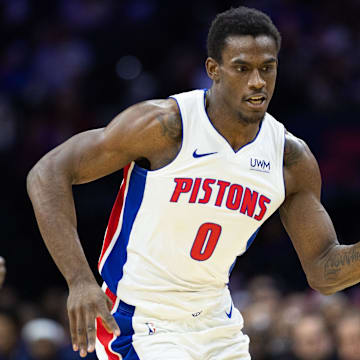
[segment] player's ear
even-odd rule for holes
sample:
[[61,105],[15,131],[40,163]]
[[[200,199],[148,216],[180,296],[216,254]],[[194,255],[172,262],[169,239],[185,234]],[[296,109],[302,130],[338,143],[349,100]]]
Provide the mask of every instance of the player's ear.
[[206,60],[205,65],[207,73],[210,79],[216,82],[220,81],[219,80],[219,65],[217,61],[211,57],[208,57]]

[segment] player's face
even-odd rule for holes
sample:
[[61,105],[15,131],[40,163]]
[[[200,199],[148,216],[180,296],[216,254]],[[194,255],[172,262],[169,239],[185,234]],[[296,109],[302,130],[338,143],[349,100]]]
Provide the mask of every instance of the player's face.
[[222,55],[222,63],[218,65],[218,78],[215,84],[223,99],[227,106],[237,113],[241,119],[247,122],[259,122],[264,116],[274,91],[277,72],[277,50],[275,40],[271,37],[262,35],[257,37],[249,36],[232,36],[228,37]]

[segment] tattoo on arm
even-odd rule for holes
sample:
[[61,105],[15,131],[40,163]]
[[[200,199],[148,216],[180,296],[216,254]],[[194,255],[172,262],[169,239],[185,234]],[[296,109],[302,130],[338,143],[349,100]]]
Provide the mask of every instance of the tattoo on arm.
[[345,266],[349,266],[357,262],[360,263],[360,251],[355,248],[336,254],[332,256],[325,262],[324,267],[324,275],[325,279],[330,280],[335,280],[338,274]]
[[161,114],[163,115],[159,115],[156,119],[160,122],[162,129],[162,135],[169,138],[174,141],[178,141],[181,139],[182,133],[182,124],[180,119],[178,115],[176,114],[165,114],[167,115]]
[[284,152],[284,165],[288,168],[297,163],[303,155],[304,153],[304,143],[298,139],[286,136],[286,140]]

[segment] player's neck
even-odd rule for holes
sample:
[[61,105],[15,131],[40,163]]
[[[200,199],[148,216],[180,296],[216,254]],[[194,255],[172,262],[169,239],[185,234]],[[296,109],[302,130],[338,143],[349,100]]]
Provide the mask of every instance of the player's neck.
[[256,136],[258,132],[260,123],[261,121],[253,123],[246,122],[239,118],[239,114],[231,110],[221,98],[215,92],[210,90],[207,91],[205,102],[205,106],[210,120],[219,133],[224,136],[224,137],[235,151],[253,140]]

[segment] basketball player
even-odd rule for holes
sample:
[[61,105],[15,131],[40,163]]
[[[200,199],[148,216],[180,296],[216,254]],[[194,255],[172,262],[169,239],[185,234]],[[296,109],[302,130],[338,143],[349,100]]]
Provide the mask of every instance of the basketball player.
[[[310,285],[324,294],[330,294],[358,282],[360,278],[360,245],[339,246],[331,220],[320,202],[321,179],[317,163],[306,144],[286,131],[283,125],[266,112],[274,91],[281,38],[277,29],[266,15],[256,10],[241,7],[219,14],[212,23],[208,36],[208,56],[205,69],[212,80],[212,89],[190,91],[162,100],[151,100],[133,106],[121,113],[105,128],[80,133],[45,155],[28,175],[28,189],[42,236],[54,260],[67,281],[69,288],[68,309],[73,347],[82,357],[96,348],[99,359],[153,359],[210,360],[250,359],[247,336],[242,333],[243,320],[238,310],[234,308],[228,289],[229,273],[236,257],[244,253],[254,239],[262,223],[279,208],[282,221],[295,247]],[[102,292],[97,284],[83,252],[77,232],[72,185],[86,183],[107,175],[124,167],[124,179],[110,217],[99,262],[99,270],[104,280]]]
[[3,257],[0,256],[0,288],[1,288],[4,282],[6,273],[5,261]]

